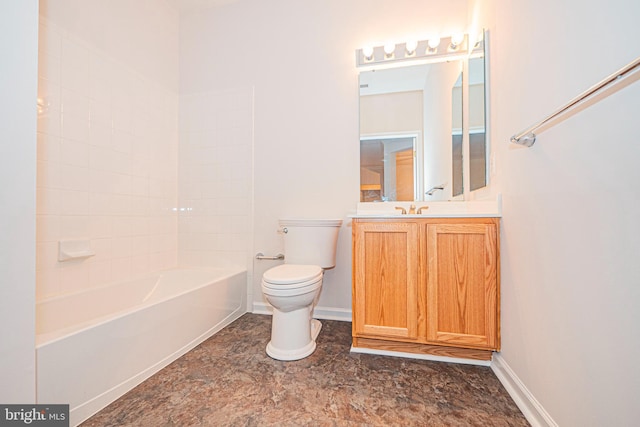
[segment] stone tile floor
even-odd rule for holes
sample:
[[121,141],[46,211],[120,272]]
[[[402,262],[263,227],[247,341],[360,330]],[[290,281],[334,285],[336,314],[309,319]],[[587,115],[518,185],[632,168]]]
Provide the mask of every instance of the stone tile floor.
[[364,354],[350,353],[351,323],[324,320],[314,354],[302,360],[290,362],[275,361],[266,355],[265,348],[270,336],[270,316],[246,314],[239,319],[158,373],[82,424],[83,427],[102,426],[308,426],[528,426],[527,421],[489,368]]

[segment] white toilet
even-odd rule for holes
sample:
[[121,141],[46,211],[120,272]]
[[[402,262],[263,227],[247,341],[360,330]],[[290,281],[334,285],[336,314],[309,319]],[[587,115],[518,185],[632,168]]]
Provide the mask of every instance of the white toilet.
[[337,240],[342,220],[318,220],[293,219],[279,221],[284,238],[284,246],[285,264],[269,269],[262,276],[262,290],[266,300],[273,306],[271,340],[267,346],[266,351],[269,356],[275,359],[288,361],[302,359],[313,353],[316,347],[315,339],[320,331],[321,322],[312,318],[313,307],[320,293],[324,270],[335,266]]

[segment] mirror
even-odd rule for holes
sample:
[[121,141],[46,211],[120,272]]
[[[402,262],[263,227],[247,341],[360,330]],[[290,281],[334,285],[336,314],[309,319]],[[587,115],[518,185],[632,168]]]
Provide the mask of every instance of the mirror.
[[463,104],[463,88],[462,84],[463,74],[461,72],[452,88],[452,127],[451,131],[452,149],[452,197],[463,195]]
[[487,185],[487,155],[486,132],[486,119],[485,62],[484,56],[469,58],[469,74],[468,93],[469,103],[468,107],[469,113],[469,156],[470,190],[474,191]]
[[485,91],[484,52],[482,45],[465,58],[417,65],[362,71],[359,76],[360,94],[360,202],[460,200],[469,192],[487,186],[486,170],[487,149],[485,127]]

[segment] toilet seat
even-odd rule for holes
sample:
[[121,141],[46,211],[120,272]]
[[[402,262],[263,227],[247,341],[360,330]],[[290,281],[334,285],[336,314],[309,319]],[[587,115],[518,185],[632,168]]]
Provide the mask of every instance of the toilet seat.
[[312,285],[322,280],[323,272],[322,268],[316,265],[284,264],[267,270],[263,275],[263,279],[262,283],[264,287],[276,290],[281,289],[291,289],[304,287]]

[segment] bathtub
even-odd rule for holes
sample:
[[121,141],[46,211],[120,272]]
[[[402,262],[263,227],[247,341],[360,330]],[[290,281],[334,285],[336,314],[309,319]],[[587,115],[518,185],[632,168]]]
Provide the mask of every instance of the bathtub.
[[247,273],[243,270],[209,269],[174,269],[103,287],[41,301],[36,306],[36,325],[37,402],[45,404],[69,404],[71,426],[77,425],[241,316],[246,310]]

